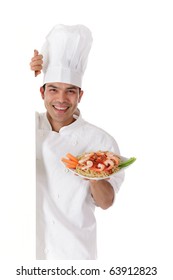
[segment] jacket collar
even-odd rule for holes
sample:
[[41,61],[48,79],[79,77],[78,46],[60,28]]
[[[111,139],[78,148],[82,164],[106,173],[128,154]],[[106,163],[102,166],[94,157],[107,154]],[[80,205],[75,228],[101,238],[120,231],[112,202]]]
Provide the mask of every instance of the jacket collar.
[[[60,129],[59,133],[63,133],[71,131],[75,129],[76,127],[81,126],[81,124],[85,121],[82,118],[82,116],[78,108],[77,110],[73,116],[75,120],[74,122],[66,126],[65,126]],[[46,113],[42,113],[42,118],[40,120],[40,129],[43,130],[50,130],[48,131],[52,130],[52,128],[49,121],[47,117],[47,113],[45,112]]]

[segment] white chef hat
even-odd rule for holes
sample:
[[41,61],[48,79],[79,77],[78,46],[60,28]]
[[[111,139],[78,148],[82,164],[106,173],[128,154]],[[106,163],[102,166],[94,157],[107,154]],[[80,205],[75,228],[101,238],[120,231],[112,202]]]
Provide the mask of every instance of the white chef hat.
[[89,52],[91,48],[92,42],[92,36],[91,32],[88,28],[83,25],[74,25],[70,26],[61,24],[55,26],[50,32],[47,36],[41,52],[43,56],[43,72],[44,74],[43,83],[60,82],[71,84],[76,86],[81,87],[82,83],[82,79],[84,72],[86,68]]

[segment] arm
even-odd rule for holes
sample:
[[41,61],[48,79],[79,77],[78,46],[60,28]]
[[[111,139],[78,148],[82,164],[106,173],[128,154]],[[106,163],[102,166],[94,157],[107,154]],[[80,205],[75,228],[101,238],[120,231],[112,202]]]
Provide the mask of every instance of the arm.
[[31,60],[30,65],[31,70],[34,71],[35,71],[35,76],[39,75],[41,73],[43,61],[43,56],[39,54],[37,50],[34,50],[34,55]]
[[93,200],[94,198],[96,204],[103,209],[107,209],[108,208],[112,205],[113,201],[115,198],[115,193],[113,188],[111,184],[106,180],[97,180],[99,181],[94,180],[90,180],[90,187],[91,195],[93,196]]

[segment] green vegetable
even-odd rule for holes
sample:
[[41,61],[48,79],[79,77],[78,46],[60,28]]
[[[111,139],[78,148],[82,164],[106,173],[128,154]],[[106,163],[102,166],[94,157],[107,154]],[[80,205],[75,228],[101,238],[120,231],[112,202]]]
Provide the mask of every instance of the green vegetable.
[[120,169],[121,168],[126,167],[133,163],[135,160],[136,162],[136,158],[134,157],[132,157],[126,161],[123,162],[119,164]]

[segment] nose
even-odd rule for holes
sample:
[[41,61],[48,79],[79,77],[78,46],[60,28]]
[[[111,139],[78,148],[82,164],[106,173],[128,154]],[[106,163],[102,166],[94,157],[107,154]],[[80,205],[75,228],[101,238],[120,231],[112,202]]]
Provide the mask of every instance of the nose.
[[62,102],[66,101],[66,96],[65,92],[61,91],[59,91],[56,96],[56,98],[59,102],[64,103]]

